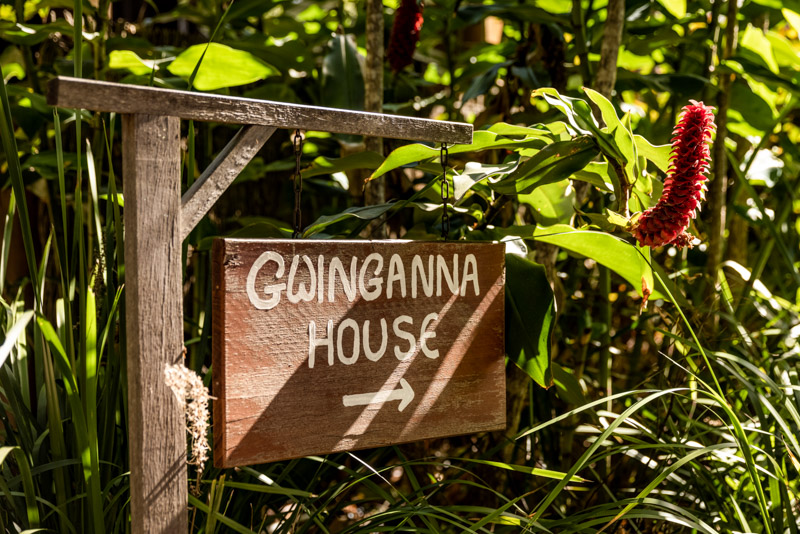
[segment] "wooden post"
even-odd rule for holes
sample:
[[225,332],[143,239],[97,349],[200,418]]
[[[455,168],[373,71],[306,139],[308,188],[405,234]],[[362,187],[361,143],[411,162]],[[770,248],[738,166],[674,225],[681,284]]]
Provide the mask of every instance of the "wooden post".
[[177,117],[135,114],[123,116],[123,163],[126,283],[128,404],[129,415],[131,512],[133,533],[184,533],[188,531],[187,511],[188,491],[186,460],[186,433],[183,412],[175,396],[164,382],[165,365],[181,361],[183,341],[182,316],[180,185],[180,125]]

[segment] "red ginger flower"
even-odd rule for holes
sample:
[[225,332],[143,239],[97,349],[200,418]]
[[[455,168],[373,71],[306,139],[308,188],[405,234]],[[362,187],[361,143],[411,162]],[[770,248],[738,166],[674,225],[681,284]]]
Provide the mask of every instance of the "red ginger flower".
[[394,19],[387,52],[387,57],[392,70],[396,73],[412,63],[414,50],[419,39],[420,31],[423,23],[422,6],[415,0],[402,0],[401,4],[395,12]]
[[671,163],[661,197],[656,205],[644,211],[634,224],[631,232],[641,245],[654,247],[672,245],[680,248],[691,247],[692,236],[686,232],[690,222],[695,216],[701,201],[705,199],[706,181],[710,158],[709,142],[716,127],[714,123],[713,108],[692,100],[690,105],[684,107],[683,112],[673,133]]

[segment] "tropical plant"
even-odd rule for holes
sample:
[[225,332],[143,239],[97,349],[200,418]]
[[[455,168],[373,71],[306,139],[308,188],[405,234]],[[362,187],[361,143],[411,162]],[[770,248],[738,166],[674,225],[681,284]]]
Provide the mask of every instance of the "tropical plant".
[[[189,513],[193,532],[720,532],[797,533],[800,436],[798,213],[800,53],[800,3],[763,0],[541,1],[426,1],[416,47],[398,68],[385,67],[384,112],[474,123],[474,143],[449,147],[450,240],[499,240],[507,243],[508,431],[226,470],[193,470]],[[122,532],[129,530],[128,451],[124,292],[125,281],[118,116],[48,107],[46,85],[57,74],[351,109],[364,108],[364,3],[351,1],[179,1],[163,9],[156,3],[62,3],[33,0],[0,5],[2,112],[0,295],[5,313],[0,325],[0,525],[3,531]],[[364,150],[363,139],[307,131],[303,155],[305,238],[368,237],[379,228],[392,238],[438,239],[441,233],[442,168],[439,146],[383,141],[387,155]],[[215,236],[290,237],[293,156],[288,132],[276,134],[184,243],[186,365],[210,384],[210,243]],[[716,107],[709,198],[688,231],[701,242],[693,248],[639,246],[634,239],[638,214],[656,205],[669,170],[672,129],[691,98]],[[234,133],[226,124],[182,123],[184,188],[188,188]],[[385,183],[385,200],[365,206],[358,183]],[[407,2],[385,1],[386,43],[396,10]]]

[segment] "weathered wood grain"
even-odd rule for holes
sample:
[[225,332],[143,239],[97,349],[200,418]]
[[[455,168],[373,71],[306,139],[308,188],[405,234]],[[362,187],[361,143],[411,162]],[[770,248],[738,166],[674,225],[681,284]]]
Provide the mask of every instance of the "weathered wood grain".
[[181,240],[185,239],[191,231],[236,178],[239,174],[258,152],[271,135],[276,131],[275,127],[259,125],[249,125],[243,127],[231,140],[209,166],[184,194],[181,200]]
[[435,142],[462,144],[471,142],[473,127],[469,124],[327,108],[183,91],[56,76],[49,84],[47,98],[50,105],[71,108],[79,108],[102,112],[137,113],[172,116],[193,120],[240,124],[257,124],[285,128]]
[[145,115],[124,115],[122,129],[125,242],[125,287],[128,393],[128,424],[130,440],[130,480],[132,533],[187,533],[187,503],[186,434],[183,411],[164,379],[165,365],[180,361],[183,346],[180,219],[180,141],[179,118]]
[[[213,247],[213,337],[215,466],[228,467],[482,431],[505,428],[504,315],[504,245],[483,243],[428,243],[401,241],[307,241],[218,239]],[[427,275],[430,255],[437,270],[439,258],[452,268],[456,254],[459,280],[454,293],[443,276],[439,297],[435,281],[431,296],[424,296],[424,285],[418,279],[417,298],[412,298],[412,262],[419,255]],[[349,300],[337,270],[332,301],[329,291],[330,261],[337,256],[351,278],[351,258],[356,257],[356,273],[366,292],[356,291]],[[314,365],[309,364],[309,324],[314,321],[317,339],[327,337],[327,321],[331,320],[334,338],[331,362],[325,345],[314,348]],[[270,285],[289,281],[295,256],[299,266],[277,305],[269,309]],[[286,291],[300,292],[304,283],[307,291],[314,285],[310,301],[289,302]],[[256,263],[270,250],[286,262],[279,283],[277,259]],[[394,331],[394,321],[403,316],[400,329],[414,335],[413,343]],[[383,402],[368,401],[370,393],[393,394]],[[386,319],[386,350],[382,353],[381,319]],[[372,354],[368,357],[363,333],[370,320],[368,340]],[[319,294],[319,267],[322,260],[324,290]],[[376,277],[382,277],[380,295],[369,293],[377,287]],[[474,255],[473,267],[465,268],[466,255]],[[373,253],[384,259],[379,271],[377,256],[363,266]],[[390,271],[394,273],[391,299],[388,294]],[[356,358],[354,329],[358,328],[358,356]],[[435,335],[421,343],[422,332]],[[314,268],[314,275],[303,258],[308,257]],[[436,313],[423,331],[424,319]],[[397,262],[404,264],[403,274],[398,273]]]

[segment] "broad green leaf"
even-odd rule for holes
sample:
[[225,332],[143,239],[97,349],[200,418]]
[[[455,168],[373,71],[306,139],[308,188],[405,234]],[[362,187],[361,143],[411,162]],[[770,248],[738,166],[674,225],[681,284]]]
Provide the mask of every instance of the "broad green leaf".
[[0,66],[1,64],[5,83],[7,82],[13,77],[23,80],[26,75],[25,66],[25,60],[22,52],[19,47],[13,46],[7,46],[0,55]]
[[613,105],[609,100],[599,93],[589,88],[584,88],[584,92],[597,106],[600,111],[607,130],[612,135],[617,148],[624,157],[624,161],[619,162],[624,165],[626,173],[625,179],[630,184],[634,182],[636,178],[634,169],[636,165],[636,154],[634,141],[631,134],[622,122],[617,115]]
[[145,75],[149,74],[155,69],[157,69],[157,62],[152,60],[145,60],[138,56],[135,52],[128,50],[115,50],[110,52],[108,67],[114,69],[126,69],[137,75]]
[[551,338],[555,323],[555,306],[553,294],[545,273],[545,267],[513,254],[506,254],[506,331],[505,348],[509,359],[530,375],[533,380],[546,389],[553,384],[550,366],[551,356]]
[[552,362],[551,367],[555,386],[559,397],[565,402],[574,406],[581,406],[585,404],[586,400],[580,383],[573,373],[569,372],[555,362]]
[[504,178],[489,185],[493,190],[505,194],[523,194],[531,192],[535,187],[563,180],[582,169],[594,159],[599,153],[593,138],[589,136],[582,136],[570,141],[561,141],[548,145],[521,165],[513,172]]
[[603,191],[609,192],[613,191],[614,185],[615,177],[609,176],[608,167],[608,163],[605,161],[601,162],[591,162],[582,169],[574,173],[572,178],[577,180],[586,182],[591,184]]
[[368,151],[353,154],[340,158],[327,158],[323,156],[319,156],[313,161],[312,165],[301,172],[303,178],[308,178],[320,175],[326,175],[356,169],[377,169],[384,161],[384,157],[376,152]]
[[756,28],[752,25],[748,24],[740,39],[742,48],[751,52],[762,59],[766,66],[775,74],[779,74],[779,67],[773,53],[772,44],[762,30]]
[[612,157],[627,164],[627,158],[618,147],[613,136],[601,129],[593,115],[589,104],[582,99],[567,97],[560,94],[554,88],[541,88],[533,92],[533,97],[543,97],[546,102],[555,107],[566,116],[571,126],[580,134],[593,135],[602,152],[608,157]]
[[[533,236],[536,240],[556,245],[573,252],[592,259],[614,271],[631,284],[640,295],[644,296],[643,286],[652,291],[654,284],[652,271],[648,263],[650,256],[649,247],[638,247],[610,234],[587,230],[578,230],[567,225],[560,224],[548,227],[537,227]],[[665,298],[652,292],[651,298]]]
[[[452,146],[448,150],[449,154],[455,154],[481,151],[491,149],[541,148],[550,141],[547,135],[543,132],[521,139],[513,139],[507,138],[490,131],[483,130],[474,132],[472,143]],[[389,154],[381,166],[370,176],[369,180],[375,179],[397,168],[438,157],[441,149],[418,143],[400,147]]]
[[492,65],[488,70],[473,79],[471,84],[464,93],[462,97],[462,102],[466,103],[466,102],[479,96],[486,94],[495,83],[500,69],[512,65],[512,60]]
[[800,34],[800,14],[794,11],[787,8],[782,8],[781,12],[786,20],[791,26],[794,29],[796,33]]
[[660,170],[665,173],[668,171],[671,151],[671,145],[653,145],[643,136],[635,134],[634,139],[637,151],[641,155],[643,155],[650,161]]
[[671,14],[678,19],[682,19],[686,14],[687,11],[686,0],[658,0],[659,3]]
[[319,233],[331,225],[355,218],[364,221],[370,221],[382,216],[394,207],[398,206],[401,203],[388,203],[385,204],[361,207],[353,207],[337,214],[331,215],[321,216],[311,225],[305,229],[303,236],[308,237]]
[[800,61],[800,58],[792,46],[791,41],[781,34],[771,30],[766,32],[766,36],[771,44],[774,57],[779,66],[790,67],[797,66]]
[[460,201],[468,191],[472,189],[475,185],[490,177],[501,175],[506,175],[517,169],[520,161],[514,160],[509,162],[501,164],[484,164],[473,162],[467,162],[462,173],[452,175],[453,187],[453,194],[456,204]]
[[192,45],[180,54],[176,58],[167,68],[170,73],[188,80],[202,56],[202,61],[194,81],[194,87],[203,91],[207,91],[236,86],[252,83],[277,73],[274,69],[248,52],[236,49],[217,43]]
[[527,136],[547,138],[552,136],[554,132],[549,128],[550,124],[547,125],[521,126],[502,122],[493,124],[489,129],[485,130],[499,135],[508,136]]
[[518,195],[519,201],[530,205],[533,211],[533,215],[537,223],[546,226],[561,223],[568,223],[574,213],[575,192],[569,180],[566,179],[555,183],[543,185],[534,189],[531,193]]
[[321,84],[322,88],[321,101],[324,106],[342,109],[364,110],[364,81],[361,66],[362,59],[359,55],[355,41],[354,35],[346,35],[336,33],[328,43],[331,51],[323,58]]

